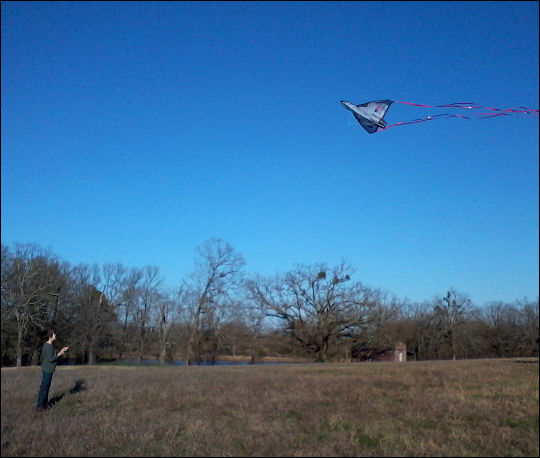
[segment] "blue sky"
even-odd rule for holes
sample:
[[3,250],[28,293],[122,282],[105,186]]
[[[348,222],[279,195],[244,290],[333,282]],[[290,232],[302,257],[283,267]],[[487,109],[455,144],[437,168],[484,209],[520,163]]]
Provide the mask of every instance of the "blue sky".
[[[121,263],[128,267],[158,266],[167,285],[174,286],[194,269],[195,247],[212,238],[222,238],[245,257],[247,272],[265,274],[288,271],[298,264],[328,263],[331,267],[345,258],[355,269],[354,279],[412,301],[422,302],[444,294],[450,287],[470,296],[475,304],[538,297],[539,233],[539,119],[516,114],[481,120],[446,118],[367,134],[339,102],[344,99],[356,103],[385,99],[434,105],[465,101],[498,108],[521,106],[539,108],[539,2],[6,2],[1,3],[1,236],[3,244],[37,243],[71,263]],[[441,111],[393,104],[384,118],[390,123],[414,119]]]

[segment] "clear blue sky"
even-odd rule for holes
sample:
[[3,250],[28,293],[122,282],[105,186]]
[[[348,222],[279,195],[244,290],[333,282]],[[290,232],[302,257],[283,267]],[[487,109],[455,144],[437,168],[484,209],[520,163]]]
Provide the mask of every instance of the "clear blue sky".
[[[297,263],[337,265],[344,258],[356,269],[353,279],[418,303],[444,294],[450,287],[470,296],[475,304],[538,297],[539,255],[539,118],[516,115],[480,120],[445,118],[368,135],[339,103],[343,99],[356,103],[385,99],[433,105],[465,101],[498,108],[521,106],[539,108],[539,2],[84,2],[1,2],[1,243],[36,243],[71,263],[121,263],[128,267],[158,266],[167,284],[175,287],[194,267],[195,247],[212,238],[222,238],[245,257],[247,272],[269,274],[291,270]],[[389,123],[414,119],[433,112],[394,103],[385,118]]]

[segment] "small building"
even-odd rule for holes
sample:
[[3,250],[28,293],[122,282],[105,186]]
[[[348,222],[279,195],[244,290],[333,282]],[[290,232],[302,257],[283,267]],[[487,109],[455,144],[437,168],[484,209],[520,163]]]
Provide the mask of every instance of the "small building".
[[402,342],[398,342],[395,347],[394,354],[394,361],[399,362],[406,362],[407,360],[407,352],[406,345]]
[[397,342],[393,348],[372,349],[361,347],[353,348],[351,351],[351,361],[356,362],[392,361],[397,362],[406,362],[408,357],[414,357],[413,353],[407,351],[405,343],[401,342]]

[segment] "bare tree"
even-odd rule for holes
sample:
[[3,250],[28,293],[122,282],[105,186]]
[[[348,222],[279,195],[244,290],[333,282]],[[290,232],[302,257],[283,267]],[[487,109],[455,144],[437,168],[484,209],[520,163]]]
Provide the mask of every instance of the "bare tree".
[[524,339],[523,352],[530,356],[538,356],[539,352],[538,340],[539,336],[539,302],[538,298],[534,301],[530,301],[525,297],[521,303],[521,309],[523,317],[524,326]]
[[267,316],[275,317],[285,322],[289,333],[301,344],[313,353],[317,361],[326,361],[328,350],[342,337],[351,337],[359,335],[373,318],[372,313],[376,303],[371,291],[358,282],[351,282],[352,268],[344,262],[331,270],[324,264],[309,266],[300,266],[282,276],[266,279],[259,277],[248,284],[253,300],[266,310]]
[[102,267],[102,289],[109,302],[115,309],[118,318],[120,315],[120,310],[123,300],[123,288],[126,280],[127,270],[122,264],[118,263],[114,264],[108,263]]
[[538,337],[538,300],[531,302],[525,299],[511,303],[505,303],[500,301],[492,302],[484,309],[485,319],[489,329],[486,339],[488,340],[493,356],[501,357],[534,356],[538,355],[538,346],[536,340]]
[[164,364],[171,344],[171,332],[181,313],[180,297],[182,297],[183,290],[180,290],[175,293],[162,293],[159,297],[157,304],[155,318],[155,326],[158,332],[159,344],[160,351],[159,358],[160,364]]
[[6,312],[6,317],[13,320],[16,326],[17,335],[16,348],[16,367],[22,366],[23,340],[31,327],[41,328],[48,324],[48,307],[58,298],[63,281],[59,264],[48,252],[31,243],[24,245],[17,245],[14,254],[7,250],[2,249],[2,307]]
[[191,282],[187,287],[191,299],[187,305],[189,309],[190,327],[186,349],[186,364],[192,364],[195,355],[195,360],[200,361],[202,331],[204,323],[209,331],[214,333],[220,311],[227,305],[227,298],[231,288],[235,287],[238,283],[240,274],[245,262],[242,256],[236,253],[231,245],[220,239],[211,239],[195,249],[201,257],[196,262],[196,268],[191,277]]
[[236,330],[236,340],[240,342],[245,342],[244,347],[248,349],[248,353],[251,359],[251,363],[255,363],[258,358],[264,355],[264,351],[261,347],[263,333],[265,330],[265,321],[266,317],[265,310],[250,297],[249,290],[249,280],[244,285],[243,291],[245,296],[237,303],[231,316],[232,320],[230,324],[233,331],[232,335],[228,335],[229,340],[234,337],[234,330]]
[[386,292],[379,289],[370,289],[366,288],[363,294],[365,303],[371,304],[367,318],[361,332],[357,333],[352,340],[351,350],[360,351],[366,351],[372,353],[380,353],[390,349],[394,350],[394,345],[399,341],[405,340],[405,337],[397,325],[400,311],[406,306],[404,302]]
[[444,298],[437,301],[434,307],[434,316],[435,324],[439,330],[441,337],[449,342],[452,359],[456,360],[456,343],[457,333],[459,325],[463,323],[465,317],[470,310],[471,302],[469,298],[465,295],[457,293],[455,290],[451,289],[446,294]]
[[103,290],[110,287],[103,279],[100,268],[96,265],[81,264],[72,269],[73,300],[77,311],[72,333],[77,339],[80,345],[80,349],[83,360],[87,360],[88,364],[95,364],[97,354],[106,344],[112,342],[113,328],[116,323],[116,314]]
[[137,362],[140,362],[143,356],[145,342],[149,325],[152,321],[154,312],[155,312],[162,297],[160,290],[163,280],[160,276],[158,267],[152,266],[146,266],[143,270],[140,285],[137,289],[137,296],[135,312],[135,322],[137,329]]
[[119,359],[121,359],[123,351],[131,352],[133,349],[130,343],[128,332],[128,324],[130,320],[134,320],[135,314],[137,307],[138,297],[140,285],[143,275],[142,269],[136,268],[131,268],[126,273],[122,280],[120,301],[117,307],[118,316],[122,324],[122,331]]

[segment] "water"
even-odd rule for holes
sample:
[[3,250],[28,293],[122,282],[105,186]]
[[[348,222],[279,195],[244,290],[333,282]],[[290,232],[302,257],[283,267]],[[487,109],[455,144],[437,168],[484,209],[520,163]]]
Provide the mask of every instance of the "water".
[[[288,364],[296,364],[300,362],[278,361],[263,361],[252,363],[249,361],[231,361],[219,360],[213,363],[206,361],[201,361],[199,364],[195,363],[191,364],[194,366],[198,365],[203,366],[233,366],[256,365],[265,365]],[[158,365],[160,361],[152,359],[142,359],[140,364],[147,365]],[[137,364],[136,360],[128,358],[122,358],[122,364]],[[168,365],[183,366],[185,361],[180,360],[165,363]]]

